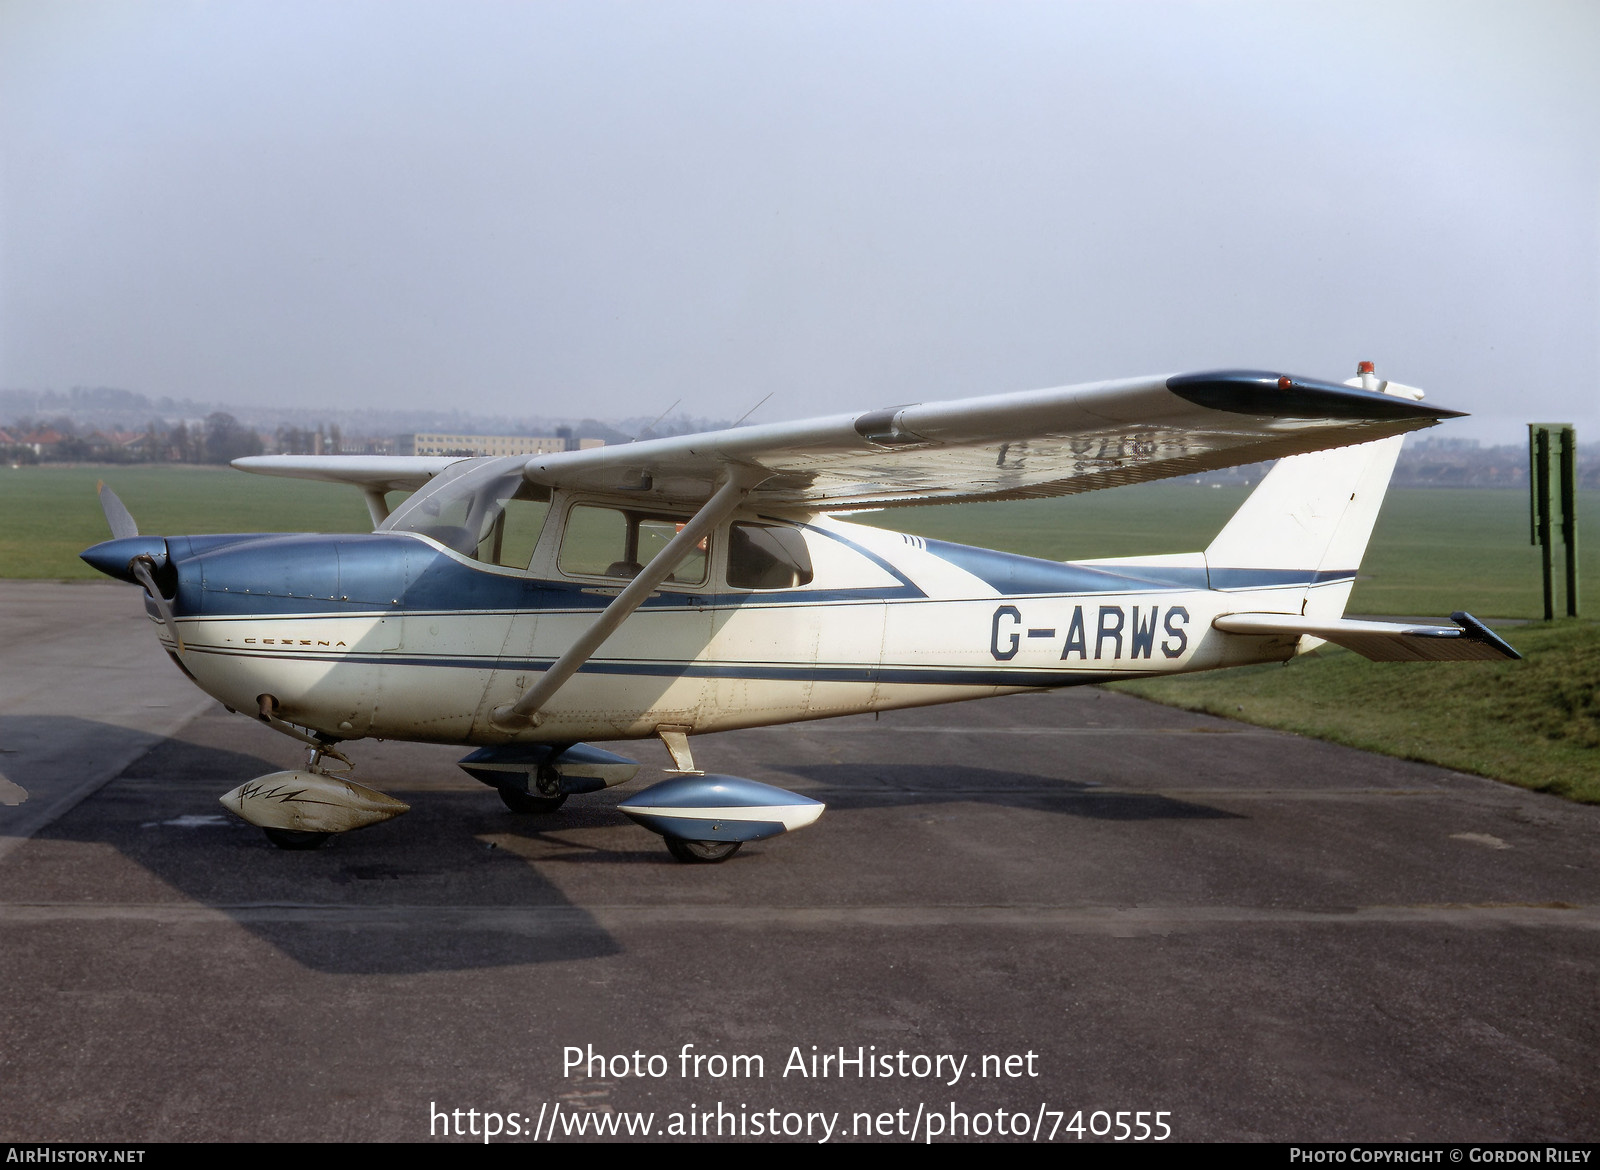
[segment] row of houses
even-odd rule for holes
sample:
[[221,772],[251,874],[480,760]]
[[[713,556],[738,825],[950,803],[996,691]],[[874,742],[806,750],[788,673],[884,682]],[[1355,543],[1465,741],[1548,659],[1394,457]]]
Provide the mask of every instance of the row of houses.
[[0,450],[15,455],[26,451],[41,459],[136,461],[160,458],[155,452],[161,445],[161,437],[151,433],[114,430],[106,431],[97,430],[82,436],[72,433],[65,433],[52,427],[24,429],[0,429]]

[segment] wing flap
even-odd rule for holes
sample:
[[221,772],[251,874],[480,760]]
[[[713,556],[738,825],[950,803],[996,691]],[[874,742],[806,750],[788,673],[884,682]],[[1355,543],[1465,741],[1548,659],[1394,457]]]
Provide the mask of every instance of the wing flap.
[[1341,618],[1329,619],[1272,613],[1237,613],[1215,617],[1212,626],[1223,632],[1248,635],[1307,635],[1345,647],[1373,661],[1448,661],[1521,659],[1520,654],[1470,614],[1459,611],[1451,615],[1456,626],[1410,625]]

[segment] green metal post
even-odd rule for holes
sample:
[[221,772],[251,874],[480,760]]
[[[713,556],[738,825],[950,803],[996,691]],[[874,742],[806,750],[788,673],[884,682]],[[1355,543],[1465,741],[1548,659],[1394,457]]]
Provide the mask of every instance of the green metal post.
[[1536,536],[1541,552],[1543,591],[1544,621],[1552,621],[1554,617],[1553,551],[1551,545],[1550,438],[1548,427],[1538,427],[1534,433],[1534,473],[1536,500],[1537,529]]
[[1578,533],[1576,511],[1577,497],[1576,452],[1575,427],[1568,425],[1561,428],[1559,460],[1562,509],[1562,534],[1566,559],[1566,612],[1568,617],[1576,618],[1579,614]]
[[1537,424],[1529,423],[1528,428],[1528,442],[1530,545],[1538,545],[1539,501],[1537,484],[1538,452],[1536,437],[1539,429]]

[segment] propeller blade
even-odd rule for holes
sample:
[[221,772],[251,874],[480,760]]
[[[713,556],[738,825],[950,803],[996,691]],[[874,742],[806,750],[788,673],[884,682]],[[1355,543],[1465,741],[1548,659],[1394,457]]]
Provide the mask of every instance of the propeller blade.
[[100,481],[97,486],[100,502],[114,539],[140,535],[136,523],[122,501],[104,481]]
[[163,620],[176,645],[177,652],[181,655],[185,648],[169,603],[161,593],[155,582],[149,563],[142,558],[136,558],[128,565],[131,572],[145,588],[154,601]]

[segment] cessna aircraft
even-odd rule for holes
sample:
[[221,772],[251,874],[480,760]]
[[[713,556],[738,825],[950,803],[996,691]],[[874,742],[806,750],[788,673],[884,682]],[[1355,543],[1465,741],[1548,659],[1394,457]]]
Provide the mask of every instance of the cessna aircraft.
[[[406,804],[347,778],[352,764],[337,745],[369,737],[475,746],[460,764],[518,813],[551,814],[569,797],[632,780],[640,765],[584,741],[660,738],[673,760],[672,775],[620,806],[685,862],[721,862],[742,844],[813,823],[824,805],[782,788],[696,770],[687,737],[710,732],[1290,658],[1329,640],[1375,660],[1514,659],[1517,652],[1465,612],[1441,626],[1375,623],[1342,616],[1405,433],[1456,416],[1362,366],[1344,385],[1252,370],[1159,376],[886,409],[550,454],[487,458],[272,456],[236,460],[243,471],[352,484],[366,495],[373,533],[145,536],[109,488],[100,495],[114,538],[81,554],[103,573],[144,586],[146,609],[172,661],[209,695],[308,745],[306,766],[249,781],[221,799],[282,848],[305,848],[409,810]],[[1204,552],[1060,563],[848,524],[839,514],[916,503],[1053,497],[1272,459],[1280,460]]]

